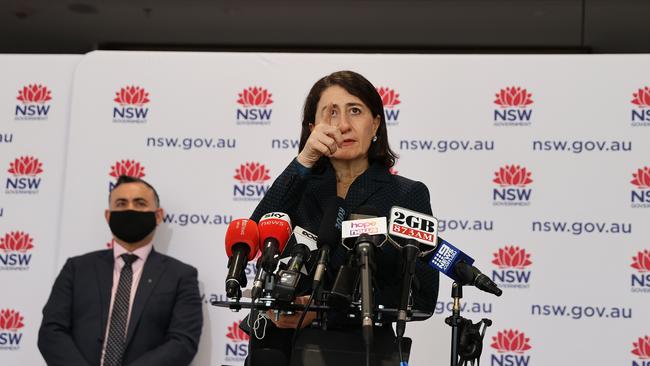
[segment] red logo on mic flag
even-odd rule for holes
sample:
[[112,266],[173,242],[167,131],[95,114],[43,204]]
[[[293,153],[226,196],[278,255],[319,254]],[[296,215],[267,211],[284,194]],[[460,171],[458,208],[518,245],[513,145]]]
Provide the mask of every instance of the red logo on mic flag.
[[31,84],[26,86],[25,86],[19,91],[16,99],[20,101],[24,104],[43,104],[51,99],[51,91],[45,86],[38,84]]
[[631,352],[639,358],[642,359],[650,359],[650,336],[646,335],[647,336],[638,338],[637,342],[633,342],[633,346],[634,348]]
[[11,309],[4,309],[0,311],[0,330],[15,332],[24,327],[23,321],[24,317],[18,311]]
[[650,188],[650,167],[644,167],[639,169],[638,168],[637,172],[633,173],[633,179],[630,183],[637,186],[640,189],[646,189]]
[[138,162],[134,160],[120,160],[115,163],[111,168],[109,175],[115,178],[117,178],[122,175],[138,178],[141,178],[145,176],[144,170],[145,168]]
[[532,94],[527,92],[528,91],[524,88],[513,86],[501,89],[500,92],[495,94],[496,98],[494,103],[498,105],[502,108],[515,107],[524,108],[529,105],[533,103]]
[[236,175],[233,177],[241,183],[263,183],[271,178],[269,174],[269,169],[266,169],[264,165],[257,162],[246,162],[245,164],[241,164],[239,168],[236,169]]
[[634,93],[633,94],[633,98],[630,102],[640,107],[650,107],[650,87],[646,86],[645,87],[638,89],[638,91]]
[[525,167],[522,167],[518,165],[506,165],[500,168],[495,174],[493,182],[498,184],[502,187],[514,186],[519,187],[524,187],[533,182],[534,181],[530,178],[532,173],[527,171]]
[[17,158],[12,162],[11,161],[8,171],[11,174],[15,176],[29,176],[34,177],[39,174],[43,172],[42,168],[43,164],[36,158],[32,156],[24,156]]
[[399,94],[393,89],[386,87],[378,87],[377,91],[381,97],[383,106],[386,108],[392,108],[401,103],[399,99]]
[[227,327],[228,331],[227,335],[226,336],[233,342],[246,342],[249,340],[249,336],[242,330],[240,329],[239,324],[240,323],[235,322],[234,321],[232,325]]
[[520,248],[517,246],[505,246],[504,248],[500,248],[497,252],[493,254],[494,256],[492,263],[496,265],[502,269],[506,268],[523,269],[533,263],[530,259],[531,254],[526,252],[524,248]]
[[248,87],[238,94],[238,98],[237,103],[247,108],[250,107],[259,107],[264,108],[273,103],[273,101],[271,98],[272,94],[266,89],[261,87]]
[[6,253],[11,252],[25,253],[34,247],[33,244],[33,239],[27,233],[19,231],[8,232],[4,237],[0,237],[0,250]]
[[137,106],[139,107],[151,101],[148,99],[149,93],[143,88],[139,86],[132,86],[134,85],[121,88],[120,91],[116,92],[116,98],[113,100],[122,106]]
[[633,257],[633,262],[630,267],[637,269],[640,273],[650,272],[650,251],[646,249],[647,250],[639,251],[635,257]]
[[491,347],[501,353],[507,353],[505,352],[521,354],[530,349],[529,338],[526,338],[524,333],[517,330],[510,329],[508,330],[499,331],[496,336],[492,337],[492,342]]

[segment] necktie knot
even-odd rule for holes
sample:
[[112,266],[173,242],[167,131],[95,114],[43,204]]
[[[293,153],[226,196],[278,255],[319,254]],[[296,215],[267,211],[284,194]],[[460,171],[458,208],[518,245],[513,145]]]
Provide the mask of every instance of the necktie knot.
[[125,253],[126,254],[122,254],[121,257],[125,263],[126,266],[130,267],[134,261],[135,262],[138,258],[138,256],[137,255]]

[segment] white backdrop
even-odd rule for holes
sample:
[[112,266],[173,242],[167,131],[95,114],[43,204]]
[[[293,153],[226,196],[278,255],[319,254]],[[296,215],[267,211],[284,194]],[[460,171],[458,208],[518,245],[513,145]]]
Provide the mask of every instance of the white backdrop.
[[[391,145],[401,158],[395,168],[398,174],[427,183],[434,215],[441,219],[441,235],[473,256],[479,267],[505,289],[500,299],[466,288],[464,316],[476,320],[486,317],[494,321],[486,337],[481,363],[493,365],[623,364],[650,365],[650,309],[650,245],[647,226],[650,192],[650,93],[643,90],[650,85],[649,56],[477,56],[93,52],[80,59],[72,57],[58,69],[45,55],[35,58],[48,68],[26,65],[27,56],[3,56],[3,72],[13,78],[1,88],[6,119],[0,131],[5,191],[11,176],[8,165],[18,157],[37,155],[44,166],[38,194],[3,192],[0,207],[0,236],[23,229],[34,238],[33,259],[28,270],[0,271],[4,286],[0,309],[18,311],[25,317],[22,329],[0,329],[0,360],[2,364],[43,365],[34,345],[41,310],[54,276],[67,257],[107,247],[111,236],[103,217],[114,173],[138,174],[158,188],[168,222],[157,230],[156,249],[198,267],[206,321],[195,365],[239,365],[247,354],[246,339],[230,329],[245,315],[209,306],[209,298],[224,298],[225,256],[222,237],[231,218],[248,217],[269,185],[296,154],[302,104],[311,85],[322,76],[342,68],[360,72],[384,92]],[[450,280],[441,277],[438,312],[429,320],[407,326],[407,335],[415,339],[411,365],[448,364],[450,330],[444,323],[450,301]],[[47,120],[15,121],[18,90],[35,81],[53,90]],[[238,172],[251,163],[263,165],[270,178],[256,180]],[[72,79],[69,130],[65,128],[68,86]],[[7,347],[3,340],[22,333],[20,347]],[[61,234],[54,240],[59,216]]]

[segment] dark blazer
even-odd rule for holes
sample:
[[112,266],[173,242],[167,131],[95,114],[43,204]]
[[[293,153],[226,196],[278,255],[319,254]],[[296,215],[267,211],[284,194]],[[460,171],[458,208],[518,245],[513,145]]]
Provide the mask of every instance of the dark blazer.
[[[137,366],[188,365],[196,353],[202,326],[202,305],[199,293],[196,269],[175,259],[152,250],[144,266],[132,308],[127,333],[127,344],[124,357],[124,365]],[[38,346],[47,364],[51,366],[64,366],[99,365],[106,330],[113,278],[114,262],[112,250],[103,250],[71,258],[67,260],[55,282],[49,299],[43,310],[43,319],[39,333]]]
[[[334,170],[327,159],[324,171],[315,174],[302,166],[294,159],[275,181],[250,218],[257,222],[266,213],[277,211],[287,213],[290,217],[293,225],[298,225],[313,233],[318,233],[323,214],[329,203],[336,195],[336,179]],[[422,183],[391,174],[387,168],[375,162],[350,185],[345,201],[348,209],[352,213],[361,206],[374,206],[382,216],[389,217],[390,209],[395,205],[431,215],[430,197],[427,187]],[[398,306],[402,282],[400,252],[388,244],[375,254],[376,271],[375,276],[375,303],[394,308]],[[414,309],[433,313],[438,295],[438,272],[427,265],[426,259],[417,261],[414,297]],[[345,249],[340,245],[331,251],[325,286],[331,285],[339,267],[345,262]]]

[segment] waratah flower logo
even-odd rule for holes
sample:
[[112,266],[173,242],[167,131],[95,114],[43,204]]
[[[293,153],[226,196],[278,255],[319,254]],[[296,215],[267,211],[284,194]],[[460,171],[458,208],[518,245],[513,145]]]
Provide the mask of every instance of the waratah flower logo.
[[17,158],[12,162],[10,164],[9,173],[15,176],[29,176],[34,177],[39,174],[43,172],[42,168],[43,164],[36,158],[32,156],[24,156]]
[[236,169],[236,175],[233,177],[241,182],[239,183],[263,183],[271,178],[268,173],[269,173],[269,169],[266,169],[264,165],[256,162],[247,162],[244,164],[240,165],[240,167]]
[[500,248],[498,252],[494,253],[494,259],[491,261],[500,268],[508,268],[523,269],[528,266],[532,264],[532,262],[530,259],[530,254],[526,252],[524,248],[520,248],[517,246],[505,246],[504,248]]
[[249,337],[244,331],[239,328],[239,324],[235,322],[234,321],[232,325],[227,327],[228,331],[227,337],[233,341],[234,342],[239,342],[248,341]]
[[512,86],[501,89],[499,93],[495,94],[497,99],[493,102],[503,108],[512,107],[516,107],[523,108],[533,103],[532,94],[528,93],[526,89],[519,87]]
[[640,272],[650,272],[650,251],[648,250],[642,250],[644,251],[639,251],[635,257],[633,257],[633,262],[631,266],[632,267],[636,269]]
[[19,312],[12,309],[5,309],[0,311],[0,330],[10,331],[15,332],[19,329],[24,327],[23,321],[24,319]]
[[247,108],[252,107],[258,107],[265,108],[269,105],[273,103],[273,101],[271,98],[272,94],[266,89],[261,87],[249,87],[244,89],[242,93],[238,93],[238,98],[237,103]]
[[22,90],[19,90],[17,100],[21,101],[24,104],[43,104],[51,99],[51,91],[46,88],[48,87],[38,84],[29,84],[31,85],[24,86]]
[[650,336],[646,335],[645,337],[641,338],[638,339],[638,341],[633,343],[634,348],[631,352],[641,359],[649,359],[650,357]]
[[117,178],[122,175],[139,178],[145,177],[144,166],[134,160],[122,160],[116,162],[111,168],[110,176]]
[[385,87],[381,87],[376,89],[377,90],[382,100],[383,106],[387,108],[392,108],[401,103],[399,99],[399,94],[394,91],[396,90]]
[[638,169],[636,173],[633,173],[633,177],[634,179],[629,183],[631,183],[635,185],[640,189],[646,189],[650,188],[650,167],[643,167],[645,168]]
[[630,102],[641,107],[650,107],[650,87],[646,86],[642,88],[641,88],[635,93],[633,93],[634,99]]
[[502,187],[513,186],[520,187],[524,187],[529,184],[533,182],[531,178],[532,173],[527,171],[525,167],[522,167],[518,165],[506,165],[500,168],[495,174],[493,182],[498,184]]
[[148,99],[149,93],[145,89],[138,86],[127,86],[122,88],[121,88],[119,92],[116,92],[116,98],[113,100],[118,103],[122,106],[130,105],[139,107],[151,101]]
[[5,234],[4,237],[0,237],[0,250],[6,253],[10,252],[14,252],[25,253],[29,250],[33,248],[33,239],[26,232],[16,231]]
[[497,336],[492,337],[493,342],[490,346],[495,349],[500,353],[510,352],[519,354],[523,354],[523,353],[532,348],[529,344],[529,338],[526,338],[524,333],[517,330],[510,329],[498,332]]

